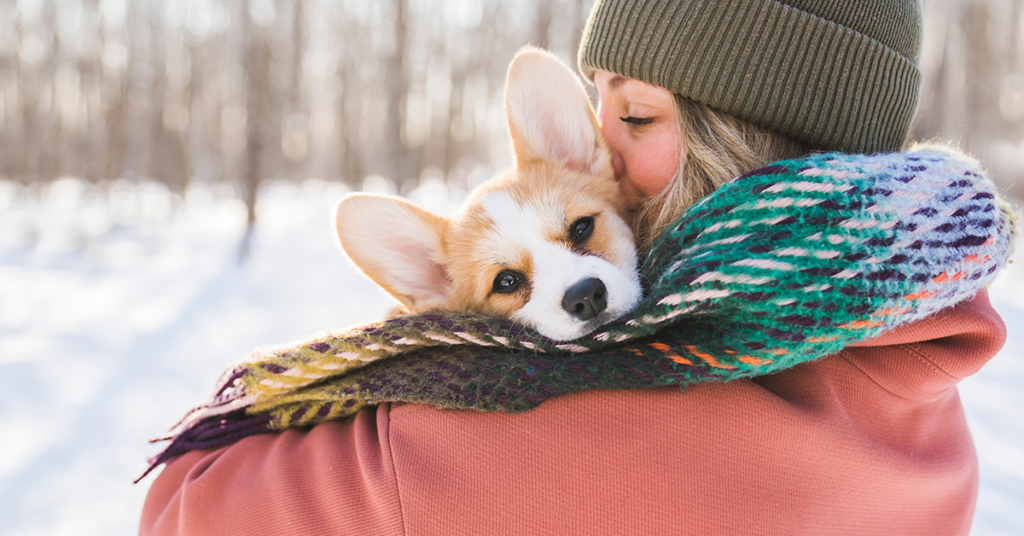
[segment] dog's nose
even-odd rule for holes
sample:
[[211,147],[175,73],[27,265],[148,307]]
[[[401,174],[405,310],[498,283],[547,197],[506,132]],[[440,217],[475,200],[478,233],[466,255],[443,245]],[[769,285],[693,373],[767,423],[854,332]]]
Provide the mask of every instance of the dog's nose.
[[607,293],[605,285],[599,278],[587,278],[576,283],[565,292],[562,302],[562,308],[572,316],[580,320],[590,320],[604,311],[607,306]]

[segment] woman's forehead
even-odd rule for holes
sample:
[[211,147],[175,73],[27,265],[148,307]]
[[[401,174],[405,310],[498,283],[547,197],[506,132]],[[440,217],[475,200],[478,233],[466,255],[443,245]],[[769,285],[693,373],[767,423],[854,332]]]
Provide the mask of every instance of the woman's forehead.
[[645,82],[627,77],[614,73],[599,70],[595,72],[595,84],[599,92],[607,91],[626,94],[631,97],[661,100],[671,99],[671,94],[668,90]]

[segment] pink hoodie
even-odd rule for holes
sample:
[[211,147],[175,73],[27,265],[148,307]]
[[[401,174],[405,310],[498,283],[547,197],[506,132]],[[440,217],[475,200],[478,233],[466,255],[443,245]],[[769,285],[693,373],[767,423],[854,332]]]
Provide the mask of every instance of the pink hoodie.
[[624,391],[589,391],[553,399],[526,413],[512,414],[440,409],[416,404],[387,404],[361,412],[353,421],[322,424],[310,430],[253,436],[215,451],[193,451],[172,461],[152,483],[142,514],[140,534],[290,535],[349,534],[501,534],[597,535],[602,534],[968,534],[977,492],[977,460],[956,388],[957,381],[976,372],[1000,349],[1006,337],[1005,327],[983,291],[973,300],[834,355],[771,376],[690,387]]

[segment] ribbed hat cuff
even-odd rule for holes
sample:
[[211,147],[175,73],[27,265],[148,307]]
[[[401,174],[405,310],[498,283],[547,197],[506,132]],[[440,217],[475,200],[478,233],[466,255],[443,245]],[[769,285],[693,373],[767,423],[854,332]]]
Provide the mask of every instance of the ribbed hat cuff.
[[812,148],[857,153],[897,151],[903,144],[916,111],[921,75],[914,62],[871,38],[850,29],[772,0],[702,0],[667,2],[652,0],[626,0],[601,3],[590,16],[580,47],[578,61],[581,72],[592,81],[594,69],[605,70],[661,86],[725,112],[809,144]]

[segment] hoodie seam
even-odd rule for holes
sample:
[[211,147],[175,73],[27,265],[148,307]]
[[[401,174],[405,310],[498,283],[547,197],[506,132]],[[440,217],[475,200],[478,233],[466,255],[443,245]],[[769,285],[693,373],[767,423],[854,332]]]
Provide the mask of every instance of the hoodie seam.
[[[922,353],[907,344],[898,344],[893,346],[913,356],[920,362],[924,364],[935,373],[943,375],[953,380],[958,381],[962,379],[950,374],[929,359]],[[893,396],[903,400],[911,401],[916,399],[895,392],[891,389],[880,383],[854,360],[850,359],[846,350],[844,350],[836,354],[841,358],[859,371],[873,383],[881,389]]]
[[387,415],[386,428],[384,435],[387,439],[387,444],[386,448],[388,456],[391,471],[394,476],[395,486],[398,498],[398,511],[401,522],[402,534],[407,536],[409,533],[406,517],[404,513],[404,504],[402,488],[398,474],[394,453],[392,449],[391,420],[391,405],[387,404]]
[[953,375],[933,361],[926,355],[918,350],[918,349],[907,344],[900,344],[899,347],[904,350],[916,356],[918,360],[926,364],[930,368],[934,370],[935,372],[955,381],[961,380],[963,378]]

